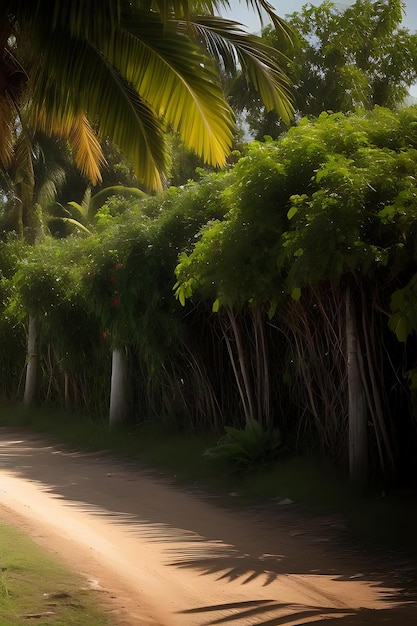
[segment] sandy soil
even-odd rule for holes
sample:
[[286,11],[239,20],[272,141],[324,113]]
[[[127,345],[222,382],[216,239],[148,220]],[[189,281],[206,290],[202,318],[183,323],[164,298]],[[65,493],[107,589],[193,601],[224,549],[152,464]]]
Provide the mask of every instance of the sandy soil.
[[60,556],[85,577],[91,587],[96,589],[104,608],[112,613],[116,622],[122,626],[195,626],[220,624],[270,626],[293,626],[303,624],[417,626],[417,583],[409,563],[395,561],[392,557],[372,561],[366,551],[352,550],[335,538],[337,520],[304,520],[295,506],[275,506],[275,510],[239,511],[220,507],[215,501],[182,491],[144,471],[101,455],[67,451],[38,437],[2,428],[0,432],[0,519],[24,529],[39,543]]

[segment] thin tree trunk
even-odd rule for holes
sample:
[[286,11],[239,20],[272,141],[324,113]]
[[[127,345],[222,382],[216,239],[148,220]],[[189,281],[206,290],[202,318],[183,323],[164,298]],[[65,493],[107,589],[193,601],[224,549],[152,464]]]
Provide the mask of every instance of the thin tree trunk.
[[255,411],[252,388],[250,383],[242,341],[237,322],[234,314],[232,310],[228,308],[227,311],[233,334],[235,339],[239,365],[246,397],[247,401],[246,420],[249,418],[259,418],[255,413]]
[[[378,340],[374,329],[373,316],[372,311],[371,324],[367,324],[367,320],[363,306],[362,318],[363,318],[362,324],[364,329],[364,335],[367,358],[367,369],[369,373],[373,401],[372,406],[372,415],[381,466],[385,474],[388,470],[393,472],[395,463],[394,460],[394,453],[386,421],[389,419],[389,411],[384,409],[381,393],[381,384],[378,380],[375,371],[375,366],[377,358],[376,349],[376,343]],[[381,374],[378,379],[383,379]],[[374,343],[370,342],[373,338]]]
[[114,349],[112,355],[112,366],[111,383],[110,400],[109,425],[111,428],[120,424],[125,420],[126,416],[127,403],[126,398],[127,385],[126,382],[126,360],[122,349]]
[[347,368],[349,403],[349,469],[352,482],[359,486],[366,485],[368,478],[368,447],[367,424],[367,407],[366,396],[360,370],[358,352],[359,348],[355,321],[354,308],[352,300],[350,287],[348,286],[345,293],[346,311],[346,335],[347,357]]
[[70,394],[69,377],[68,373],[65,369],[64,372],[64,395],[65,409],[68,410],[70,409]]
[[24,392],[23,403],[26,406],[33,404],[36,396],[37,374],[38,365],[37,344],[37,330],[35,316],[30,315],[29,318],[28,332],[27,347],[26,372],[25,388]]
[[231,346],[231,340],[227,335],[227,331],[223,328],[223,334],[235,378],[239,394],[242,404],[246,422],[251,416],[250,410],[247,402],[247,398],[245,393],[243,383],[236,364],[236,360]]
[[261,310],[258,308],[251,310],[251,315],[252,319],[254,336],[255,352],[255,357],[254,361],[256,369],[255,373],[256,381],[256,397],[258,416],[258,420],[264,424],[268,428],[272,428],[272,422],[270,410],[270,393],[269,370],[267,350],[264,331],[264,322]]

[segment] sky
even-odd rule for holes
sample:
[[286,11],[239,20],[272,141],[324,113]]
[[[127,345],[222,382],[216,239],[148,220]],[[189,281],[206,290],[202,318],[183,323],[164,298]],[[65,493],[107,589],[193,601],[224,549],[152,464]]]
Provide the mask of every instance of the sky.
[[[229,0],[231,8],[231,12],[224,16],[237,21],[245,25],[250,32],[258,32],[260,28],[258,17],[254,12],[246,9],[246,0]],[[302,6],[308,3],[315,5],[321,4],[320,0],[318,1],[310,0],[310,3],[305,0],[269,0],[272,5],[276,8],[278,14],[283,17],[286,15],[300,10]],[[405,12],[403,21],[403,25],[413,32],[417,31],[417,4],[416,0],[402,0],[405,7]],[[340,5],[341,7],[353,4],[353,0],[346,0],[343,2],[335,2],[334,3]]]

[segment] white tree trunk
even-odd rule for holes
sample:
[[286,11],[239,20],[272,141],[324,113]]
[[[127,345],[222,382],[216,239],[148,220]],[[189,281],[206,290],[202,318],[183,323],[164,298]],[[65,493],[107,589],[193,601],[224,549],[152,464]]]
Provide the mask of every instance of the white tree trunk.
[[354,307],[349,286],[346,291],[346,333],[347,355],[347,368],[349,404],[349,468],[351,481],[359,486],[366,485],[368,478],[368,443],[367,420],[367,408],[366,395],[360,371],[358,352],[358,340],[354,312]]
[[112,355],[112,367],[111,382],[110,401],[109,424],[111,428],[122,423],[126,416],[127,401],[126,400],[126,360],[122,349],[114,349]]
[[33,404],[36,396],[37,374],[38,365],[37,344],[37,332],[36,321],[34,317],[30,315],[29,318],[28,333],[27,348],[26,371],[25,387],[23,400],[23,404],[26,406]]

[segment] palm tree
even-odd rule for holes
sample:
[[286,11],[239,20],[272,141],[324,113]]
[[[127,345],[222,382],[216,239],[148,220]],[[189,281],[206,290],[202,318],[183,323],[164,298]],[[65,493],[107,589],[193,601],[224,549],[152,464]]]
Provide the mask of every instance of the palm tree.
[[[220,73],[233,74],[240,68],[256,88],[268,109],[276,109],[285,120],[292,114],[288,82],[276,52],[264,44],[261,39],[245,33],[237,23],[215,16],[223,0],[175,0],[171,2],[136,0],[86,0],[74,2],[59,0],[4,0],[0,7],[0,43],[3,53],[0,62],[0,164],[7,167],[13,154],[14,136],[28,128],[59,136],[70,143],[78,167],[93,184],[99,182],[103,157],[98,138],[108,136],[130,157],[140,178],[152,189],[161,189],[165,164],[164,132],[167,126],[177,130],[182,140],[212,165],[222,165],[231,145],[233,129],[233,116],[221,87]],[[247,0],[258,10],[265,9],[284,37],[289,32],[265,0]]]
[[[80,203],[73,201],[67,202],[67,208],[56,202],[49,207],[51,215],[50,221],[51,225],[68,225],[75,230],[90,236],[96,223],[96,215],[99,210],[111,196],[121,196],[132,199],[142,199],[147,197],[146,193],[135,187],[128,187],[121,185],[113,185],[102,189],[93,195],[89,186],[86,190],[82,202]],[[61,228],[60,235],[63,236]]]

